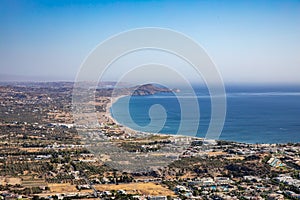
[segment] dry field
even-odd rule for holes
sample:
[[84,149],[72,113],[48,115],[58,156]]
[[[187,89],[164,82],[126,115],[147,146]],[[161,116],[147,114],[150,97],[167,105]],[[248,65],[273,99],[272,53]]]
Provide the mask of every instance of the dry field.
[[48,184],[48,188],[49,187],[51,192],[58,193],[74,192],[78,192],[78,191],[75,185],[71,185],[70,183],[64,183],[60,184]]
[[43,148],[38,147],[34,148],[21,148],[23,147],[19,148],[21,151],[24,151],[32,153],[33,152],[41,152],[45,149]]
[[210,157],[214,157],[222,155],[226,155],[226,153],[221,151],[217,152],[208,152],[208,156]]
[[153,183],[131,183],[127,184],[121,184],[117,185],[107,184],[95,185],[95,188],[100,191],[120,190],[124,190],[128,193],[131,194],[135,194],[137,193],[147,195],[154,195],[173,196],[175,195],[174,192],[173,192],[166,188],[161,185]]
[[23,180],[22,183],[23,186],[26,187],[30,188],[31,187],[38,187],[42,186],[46,187],[47,185],[47,183],[42,179],[34,179],[32,180]]
[[0,177],[0,185],[6,185],[5,178],[4,177]]
[[21,184],[21,182],[22,182],[20,178],[8,177],[0,177],[0,185],[14,185]]

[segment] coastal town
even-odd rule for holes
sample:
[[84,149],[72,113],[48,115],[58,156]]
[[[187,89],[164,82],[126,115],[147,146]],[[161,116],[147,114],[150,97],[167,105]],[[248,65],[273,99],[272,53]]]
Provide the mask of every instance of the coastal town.
[[[111,118],[109,111],[112,99],[112,83],[99,87],[95,93],[95,102],[91,102],[95,107],[99,124],[94,127],[78,127],[73,119],[72,100],[73,83],[69,82],[19,83],[0,83],[0,131],[0,199],[146,199],[153,200],[176,199],[266,199],[270,200],[291,199],[300,199],[300,144],[296,143],[280,144],[250,144],[227,141],[206,140],[199,138],[137,132],[119,124]],[[151,95],[157,93],[175,91],[150,85],[133,88],[118,89],[117,95]],[[80,134],[84,129],[91,140],[87,140],[84,135]],[[107,145],[107,149],[102,146],[95,146],[102,141]]]

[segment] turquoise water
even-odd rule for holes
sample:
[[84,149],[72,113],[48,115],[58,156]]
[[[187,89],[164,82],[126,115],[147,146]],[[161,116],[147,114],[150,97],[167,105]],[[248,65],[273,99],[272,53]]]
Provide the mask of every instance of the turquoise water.
[[[227,87],[227,111],[226,118],[223,130],[219,138],[223,140],[251,143],[277,143],[300,142],[300,86],[280,87],[263,87]],[[159,104],[165,108],[167,115],[166,121],[163,127],[159,132],[161,133],[176,134],[178,131],[181,119],[181,113],[178,100],[174,94],[170,93],[164,93],[148,96],[134,96],[121,98],[112,106],[111,111],[114,118],[120,123],[126,126],[142,131],[151,132],[151,127],[142,128],[150,123],[149,110],[152,105]],[[211,113],[211,102],[207,90],[203,88],[196,89],[197,98],[199,103],[200,113],[200,121],[198,130],[188,129],[198,122],[194,118],[184,119],[184,123],[188,124],[181,134],[189,134],[192,132],[199,137],[205,137],[210,121]],[[128,108],[133,121],[129,120],[124,111]],[[185,94],[184,90],[176,95],[186,96],[187,101],[190,94]],[[154,118],[160,121],[163,117],[154,113]],[[187,112],[195,112],[195,108],[189,107]],[[129,99],[129,105],[124,103]],[[141,127],[136,128],[135,123]]]

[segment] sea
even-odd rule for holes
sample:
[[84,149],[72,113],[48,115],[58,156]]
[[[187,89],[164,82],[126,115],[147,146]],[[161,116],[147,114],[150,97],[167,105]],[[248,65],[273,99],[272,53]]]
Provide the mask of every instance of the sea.
[[[226,87],[226,116],[223,128],[219,138],[221,140],[249,143],[253,144],[258,143],[296,143],[300,142],[300,86],[278,86],[278,85],[264,86],[260,85],[242,86],[231,85]],[[211,119],[211,99],[208,91],[206,87],[193,85],[200,112],[200,120],[192,118],[184,119],[185,128],[178,132],[180,125],[182,122],[180,104],[177,96],[184,97],[188,100],[192,94],[182,89],[177,93],[161,93],[145,96],[128,96],[118,99],[112,106],[110,110],[113,118],[119,123],[123,125],[138,131],[149,132],[153,130],[148,126],[151,121],[149,113],[150,108],[154,105],[160,105],[165,109],[166,117],[163,125],[158,132],[155,127],[152,127],[156,132],[165,134],[188,135],[193,131],[196,137],[205,138]],[[163,120],[163,116],[159,111],[158,113],[152,112],[152,120]],[[196,112],[195,106],[186,107],[186,112]],[[197,122],[197,129],[190,130],[189,127],[194,127]]]

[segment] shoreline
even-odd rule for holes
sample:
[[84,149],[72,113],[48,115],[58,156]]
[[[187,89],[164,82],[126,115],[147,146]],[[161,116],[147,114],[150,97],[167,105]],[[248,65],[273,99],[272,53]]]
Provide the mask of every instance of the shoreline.
[[[205,138],[195,137],[195,136],[177,135],[165,133],[156,133],[146,132],[135,130],[118,122],[112,115],[111,111],[110,110],[113,104],[117,102],[119,99],[130,96],[131,95],[119,95],[121,96],[114,97],[110,97],[110,102],[106,105],[106,109],[105,116],[114,123],[119,126],[120,129],[128,133],[135,135],[139,135],[140,136],[142,134],[147,137],[148,136],[155,135],[163,137],[167,137],[165,136],[176,138],[186,138],[190,140],[205,140]],[[216,139],[215,141],[217,141]]]
[[110,97],[110,101],[109,102],[106,106],[106,109],[105,116],[115,124],[118,125],[121,130],[127,133],[134,134],[132,135],[137,135],[141,133],[149,135],[150,133],[139,131],[133,129],[120,123],[114,118],[113,117],[111,111],[112,105],[120,99],[124,97],[130,96],[128,95],[119,95],[121,96],[114,97]]
[[143,135],[143,137],[146,137],[151,135],[155,135],[165,137],[167,136],[175,139],[176,138],[186,138],[190,140],[200,140],[210,142],[215,141],[213,142],[221,141],[226,142],[243,144],[256,145],[274,145],[278,144],[282,145],[290,143],[295,144],[299,144],[300,142],[285,142],[269,143],[259,142],[261,143],[255,142],[251,143],[251,142],[240,141],[216,139],[217,140],[211,139],[207,139],[199,137],[193,136],[182,135],[167,133],[156,133],[146,132],[135,130],[123,124],[118,122],[112,115],[111,110],[110,110],[113,104],[117,102],[120,98],[131,96],[129,95],[121,95],[114,97],[110,97],[109,103],[107,103],[106,108],[105,117],[111,121],[112,122],[119,126],[120,129],[127,133],[140,137]]

